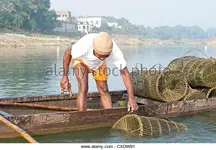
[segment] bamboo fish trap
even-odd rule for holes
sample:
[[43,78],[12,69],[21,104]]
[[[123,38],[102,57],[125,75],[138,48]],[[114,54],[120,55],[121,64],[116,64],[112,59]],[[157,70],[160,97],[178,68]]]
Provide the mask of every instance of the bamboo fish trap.
[[176,101],[180,100],[185,96],[187,92],[188,86],[186,79],[183,74],[179,71],[162,71],[164,72],[157,71],[151,72],[153,71],[144,71],[136,70],[131,73],[132,81],[133,83],[134,95],[138,96],[152,99],[162,101]]
[[192,87],[214,87],[216,84],[216,68],[215,59],[211,58],[208,58],[208,59],[192,56],[185,56],[183,57],[182,57],[175,59],[169,63],[168,68],[171,70],[178,70],[184,73],[187,79],[188,84]]
[[135,134],[141,136],[150,136],[166,134],[172,132],[186,131],[187,129],[187,127],[183,124],[172,121],[168,121],[164,119],[160,119],[152,117],[139,116],[135,114],[130,114],[121,118],[113,125],[112,129],[124,131]]
[[184,97],[184,100],[190,100],[205,99],[206,97],[206,90],[201,90],[193,89],[189,88],[188,91],[187,95]]
[[214,88],[209,89],[207,93],[206,98],[211,98],[216,97],[216,87],[212,87]]

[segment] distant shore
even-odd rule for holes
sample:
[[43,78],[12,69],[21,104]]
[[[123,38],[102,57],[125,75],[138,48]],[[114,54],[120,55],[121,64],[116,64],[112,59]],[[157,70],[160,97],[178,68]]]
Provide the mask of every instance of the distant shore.
[[77,41],[78,40],[70,38],[64,37],[50,36],[42,35],[44,36],[39,35],[39,36],[36,35],[28,36],[20,34],[0,34],[0,46],[7,47],[38,47],[55,46],[68,46]]
[[[42,47],[61,46],[66,47],[70,46],[76,42],[80,38],[72,38],[55,36],[37,35],[28,36],[20,34],[10,34],[4,33],[6,34],[0,34],[0,46],[3,47]],[[148,39],[142,39],[137,36],[119,35],[112,35],[113,39],[119,44],[126,45],[163,45],[170,44],[168,45],[184,44],[209,45],[216,45],[216,39],[208,40],[168,40]]]

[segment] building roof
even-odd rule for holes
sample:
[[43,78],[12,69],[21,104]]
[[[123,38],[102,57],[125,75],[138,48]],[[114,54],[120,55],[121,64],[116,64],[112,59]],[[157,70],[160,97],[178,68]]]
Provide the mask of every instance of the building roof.
[[79,16],[76,18],[102,18],[102,16]]
[[56,11],[56,14],[61,15],[59,14],[64,14],[65,15],[72,12],[68,11]]

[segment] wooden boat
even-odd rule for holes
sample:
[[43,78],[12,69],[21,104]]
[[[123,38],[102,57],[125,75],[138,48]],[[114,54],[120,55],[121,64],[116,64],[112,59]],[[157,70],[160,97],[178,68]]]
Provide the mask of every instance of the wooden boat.
[[[16,107],[0,106],[0,114],[24,130],[31,135],[40,135],[56,133],[69,131],[73,131],[105,127],[110,127],[120,118],[128,113],[126,107],[121,107],[115,106],[111,109],[101,109],[99,101],[101,96],[97,93],[88,93],[88,111],[83,112],[73,111],[61,111],[40,109],[23,107]],[[135,97],[135,99],[139,105],[139,111],[133,112],[139,115],[159,117],[174,117],[178,116],[191,114],[213,109],[216,109],[216,98],[195,100],[185,101],[169,102],[169,103],[155,101],[138,97]],[[23,103],[30,103],[51,105],[60,106],[68,106],[76,107],[76,99],[77,95],[75,94],[71,97],[68,95],[56,95],[46,96],[28,97],[12,98],[0,99],[0,102]],[[19,137],[20,136],[4,125],[0,123],[0,139]],[[121,100],[127,101],[127,96],[126,91],[112,91],[111,94],[113,104],[117,104]]]

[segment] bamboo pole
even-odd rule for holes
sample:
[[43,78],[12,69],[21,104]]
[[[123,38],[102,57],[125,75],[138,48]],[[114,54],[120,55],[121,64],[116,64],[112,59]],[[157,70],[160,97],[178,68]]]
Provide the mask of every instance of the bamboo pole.
[[27,107],[35,108],[46,109],[54,110],[63,111],[76,111],[79,109],[70,107],[64,107],[49,105],[34,104],[30,103],[14,103],[0,102],[0,106],[12,106]]
[[39,143],[35,140],[23,130],[6,119],[1,115],[0,116],[0,121],[4,123],[4,124],[12,129],[18,133],[30,143]]

